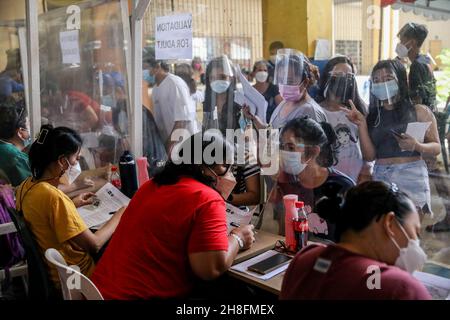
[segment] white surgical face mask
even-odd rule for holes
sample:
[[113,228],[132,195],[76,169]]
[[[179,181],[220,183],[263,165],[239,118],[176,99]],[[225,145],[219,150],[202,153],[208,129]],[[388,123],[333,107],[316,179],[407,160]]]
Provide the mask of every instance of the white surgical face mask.
[[302,153],[300,152],[294,152],[282,150],[280,150],[280,165],[282,170],[287,173],[293,175],[298,175],[303,171],[304,171],[308,164],[309,163],[302,163]]
[[410,239],[403,228],[398,221],[397,221],[402,231],[408,240],[408,244],[406,248],[401,248],[395,240],[391,236],[391,239],[396,247],[399,249],[399,255],[395,262],[396,266],[410,273],[422,269],[427,259],[427,255],[420,246],[420,242],[417,238],[417,240]]
[[404,44],[400,43],[398,43],[395,50],[399,58],[404,58],[408,57],[408,56],[410,49],[407,48]]
[[378,100],[383,101],[389,100],[396,96],[399,92],[399,88],[396,80],[391,80],[391,81],[380,83],[373,83],[371,91],[372,93]]
[[81,169],[80,165],[78,161],[77,162],[75,165],[71,166],[68,160],[66,160],[69,166],[68,168],[60,178],[60,183],[64,184],[65,185],[71,185],[81,173]]
[[255,73],[255,78],[257,82],[263,83],[267,81],[268,76],[268,72],[262,71]]
[[226,80],[216,80],[211,83],[211,89],[218,94],[221,94],[227,91],[230,85],[230,81]]

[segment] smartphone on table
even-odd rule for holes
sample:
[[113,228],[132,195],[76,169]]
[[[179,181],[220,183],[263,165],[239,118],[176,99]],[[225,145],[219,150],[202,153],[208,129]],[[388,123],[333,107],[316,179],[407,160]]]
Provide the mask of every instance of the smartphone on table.
[[270,257],[252,265],[248,266],[247,270],[254,272],[264,275],[265,275],[278,268],[288,263],[292,260],[292,257],[286,255],[281,253],[278,253]]

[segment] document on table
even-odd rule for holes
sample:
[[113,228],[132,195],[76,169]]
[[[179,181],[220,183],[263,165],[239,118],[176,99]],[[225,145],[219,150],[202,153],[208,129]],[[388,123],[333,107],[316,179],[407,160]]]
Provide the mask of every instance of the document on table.
[[243,262],[235,265],[230,268],[233,270],[250,275],[256,278],[263,280],[268,280],[281,273],[285,271],[289,267],[289,262],[272,271],[264,275],[259,274],[248,270],[248,267],[259,262],[271,257],[279,253],[274,250],[269,250],[257,256]]
[[85,206],[78,208],[78,212],[88,227],[91,228],[102,224],[108,221],[112,216],[110,213],[114,212],[125,206],[129,204],[130,199],[126,196],[118,189],[111,184],[107,182],[101,189],[96,192],[95,197],[94,203],[90,205]]
[[243,107],[244,104],[248,105],[252,114],[256,115],[265,122],[268,104],[263,95],[253,87],[239,69],[238,72],[239,78],[242,85],[243,91],[236,90],[235,95],[235,102]]
[[408,123],[406,134],[407,134],[415,138],[419,143],[423,143],[426,132],[429,128],[431,124],[431,122],[411,122],[413,123]]
[[250,222],[255,211],[257,207],[255,206],[252,210],[246,211],[244,211],[228,203],[226,203],[227,223],[227,233],[229,234],[234,227],[230,224],[232,223],[236,224],[240,226],[248,225]]
[[450,300],[450,279],[442,277],[428,273],[420,272],[417,271],[413,273],[413,276],[421,282],[427,289],[434,300]]

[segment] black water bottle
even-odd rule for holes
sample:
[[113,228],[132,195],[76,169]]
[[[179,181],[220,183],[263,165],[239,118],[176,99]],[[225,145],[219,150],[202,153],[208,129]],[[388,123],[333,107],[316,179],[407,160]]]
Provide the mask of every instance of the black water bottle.
[[130,198],[132,198],[134,194],[138,188],[138,183],[137,176],[136,163],[130,151],[124,151],[123,155],[120,158],[119,166],[121,185],[122,186],[121,190],[124,194]]

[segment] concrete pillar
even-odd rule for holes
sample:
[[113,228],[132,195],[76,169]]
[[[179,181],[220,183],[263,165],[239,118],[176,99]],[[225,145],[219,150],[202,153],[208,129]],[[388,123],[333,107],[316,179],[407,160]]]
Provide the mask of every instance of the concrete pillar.
[[282,41],[285,47],[298,49],[309,56],[314,56],[316,39],[326,39],[332,42],[333,14],[333,0],[280,0],[276,1],[272,0],[263,0],[263,38],[264,54],[265,58],[269,58],[269,44],[275,41]]

